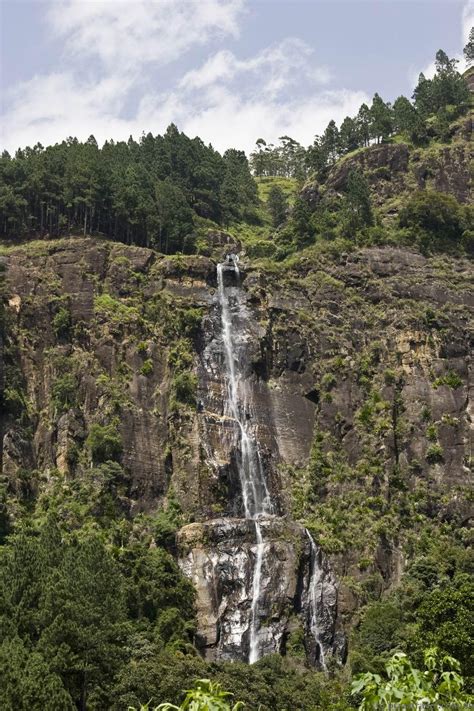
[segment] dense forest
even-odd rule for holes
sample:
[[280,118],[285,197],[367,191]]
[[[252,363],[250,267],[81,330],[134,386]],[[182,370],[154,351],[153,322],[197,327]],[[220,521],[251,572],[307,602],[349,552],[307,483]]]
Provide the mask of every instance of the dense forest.
[[[412,100],[400,96],[391,106],[378,95],[338,127],[333,120],[307,149],[286,135],[277,147],[260,138],[249,161],[243,151],[228,149],[223,155],[170,125],[163,136],[146,135],[124,142],[69,139],[53,146],[25,148],[0,158],[1,290],[1,395],[4,461],[21,463],[0,477],[0,707],[6,711],[26,711],[154,709],[161,701],[180,704],[198,679],[203,690],[188,693],[203,703],[185,708],[226,710],[240,700],[249,711],[347,711],[423,703],[425,708],[471,708],[473,688],[473,557],[464,505],[465,489],[438,489],[441,469],[430,479],[414,455],[405,466],[397,447],[414,432],[404,420],[402,391],[408,368],[401,355],[380,343],[394,322],[397,333],[406,327],[412,340],[425,338],[414,368],[421,372],[428,347],[461,362],[463,341],[449,330],[457,317],[467,332],[463,282],[474,248],[473,201],[448,190],[415,183],[407,157],[406,183],[393,177],[388,167],[357,162],[374,151],[402,145],[417,169],[426,162],[429,181],[446,149],[466,150],[465,128],[473,98],[454,61],[439,50],[433,80],[421,75]],[[287,325],[278,322],[291,289],[309,293],[315,287],[328,321],[313,328],[311,311],[295,298],[295,331],[310,328],[328,343],[330,370],[319,373],[303,397],[331,416],[331,435],[315,428],[308,464],[286,468],[293,515],[310,527],[329,555],[341,556],[358,539],[377,537],[376,558],[396,528],[406,557],[403,573],[386,583],[365,554],[357,558],[361,577],[343,579],[355,602],[348,628],[348,664],[333,663],[326,674],[309,666],[299,627],[285,638],[284,655],[269,655],[253,664],[204,660],[197,631],[196,590],[177,565],[176,532],[199,515],[185,510],[170,482],[180,451],[187,461],[196,435],[190,426],[199,409],[195,363],[202,351],[204,313],[216,289],[214,266],[224,253],[211,242],[215,233],[243,252],[254,269],[249,280],[249,303],[259,304],[268,279],[283,288],[264,323],[258,377],[270,382],[267,371],[283,358],[292,379],[304,371],[304,358],[286,337]],[[124,456],[126,445],[120,419],[131,412],[164,424],[168,440],[161,442],[167,488],[156,510],[136,510],[137,496]],[[407,250],[408,260],[423,263],[432,293],[449,289],[454,303],[434,308],[428,296],[418,304],[416,274],[389,314],[387,286],[358,271],[358,256],[341,277],[349,254],[382,246]],[[422,465],[444,467],[440,432],[460,426],[453,406],[464,380],[452,370],[438,372],[441,355],[428,370],[434,392],[445,388],[451,410],[437,419],[420,397],[419,424],[429,445]],[[354,372],[355,386],[365,394],[350,429],[363,432],[360,460],[347,462],[335,440],[350,431],[332,398],[347,369]],[[338,352],[338,331],[345,306],[352,308],[350,330],[371,333],[370,343],[356,343],[351,358]],[[69,293],[58,277],[69,234],[82,239],[72,260],[80,263]],[[44,467],[31,453],[43,437],[47,453],[57,448],[62,434],[69,439],[60,467]],[[93,236],[108,268],[93,270],[79,252],[91,248],[85,237]],[[381,458],[387,432],[393,434],[395,464],[386,484]],[[5,265],[18,248],[15,276],[21,300],[7,282]],[[390,252],[387,262],[379,266],[383,278],[401,256]],[[186,290],[210,288],[208,301],[191,298]],[[169,275],[175,292],[154,291]],[[30,256],[45,272],[28,274]],[[58,274],[45,269],[58,254]],[[192,481],[205,476],[197,466]],[[79,293],[77,313],[70,306]],[[223,512],[214,500],[214,514]]]
[[[390,141],[395,135],[422,147],[435,141],[449,140],[452,121],[465,110],[469,102],[469,89],[456,68],[457,62],[440,50],[436,56],[436,75],[428,80],[421,74],[411,102],[401,95],[391,106],[376,93],[370,106],[362,105],[356,117],[346,117],[339,128],[332,119],[322,136],[316,136],[313,144],[306,149],[290,137],[284,136],[276,147],[260,138],[249,162],[244,152],[229,148],[223,156],[198,138],[190,139],[171,124],[163,136],[144,135],[136,142],[131,136],[127,142],[107,141],[101,149],[92,135],[84,144],[73,138],[45,148],[39,144],[18,150],[13,158],[5,151],[0,159],[0,233],[7,238],[40,235],[54,236],[76,232],[100,234],[122,242],[155,248],[164,253],[195,253],[197,249],[197,228],[204,219],[225,227],[234,222],[259,224],[257,187],[250,171],[257,177],[280,176],[301,181],[311,175],[324,182],[331,167],[341,158],[371,144]],[[298,201],[294,211],[294,222],[302,240],[312,239],[304,206]],[[277,227],[286,217],[285,197],[277,185],[271,198]],[[349,185],[350,212],[358,212],[366,187],[354,179]],[[369,225],[372,219],[366,207],[362,206],[359,223]]]
[[40,145],[19,150],[13,159],[4,152],[0,166],[1,179],[0,210],[3,235],[17,237],[24,234],[57,235],[80,229],[84,234],[98,233],[126,243],[156,248],[165,253],[194,252],[193,217],[198,216],[226,225],[230,219],[245,219],[257,202],[256,186],[250,174],[247,158],[243,152],[230,149],[222,156],[198,138],[190,139],[171,124],[163,136],[144,135],[138,143],[131,138],[126,142],[107,141],[101,149],[92,135],[84,144],[73,138],[45,149]]

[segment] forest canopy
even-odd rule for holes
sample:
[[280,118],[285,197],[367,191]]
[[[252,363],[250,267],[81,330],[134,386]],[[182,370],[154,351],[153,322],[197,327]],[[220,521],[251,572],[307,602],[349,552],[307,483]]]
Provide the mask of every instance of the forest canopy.
[[18,150],[13,159],[5,151],[0,160],[0,225],[4,237],[18,237],[33,234],[56,236],[74,230],[89,233],[98,233],[126,243],[155,248],[166,253],[193,252],[193,217],[198,216],[226,225],[229,220],[244,217],[257,202],[257,190],[244,152],[230,148],[222,155],[196,138],[190,139],[172,123],[163,136],[143,135],[137,143],[131,136],[128,142],[106,141],[101,149],[92,135],[84,144],[73,137],[45,149],[41,144]]

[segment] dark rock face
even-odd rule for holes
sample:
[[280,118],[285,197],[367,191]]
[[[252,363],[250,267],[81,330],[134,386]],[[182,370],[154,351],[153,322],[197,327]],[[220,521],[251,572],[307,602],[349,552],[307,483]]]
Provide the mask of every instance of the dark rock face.
[[466,71],[463,76],[472,94],[473,92],[474,94],[474,72],[471,67],[471,69]]
[[[123,464],[126,471],[132,510],[154,509],[166,494],[170,480],[169,462],[173,453],[173,446],[166,452],[166,443],[172,438],[173,422],[167,416],[170,387],[170,375],[167,364],[168,346],[163,334],[151,321],[143,322],[140,312],[157,295],[172,296],[174,302],[187,308],[198,306],[210,297],[210,284],[215,277],[215,266],[209,259],[202,257],[164,260],[149,250],[86,239],[61,240],[33,255],[21,250],[8,257],[7,288],[11,307],[9,313],[9,337],[16,349],[34,435],[29,437],[8,418],[5,422],[5,443],[16,442],[15,446],[5,444],[4,471],[13,477],[20,468],[51,470],[58,468],[61,472],[73,474],[67,460],[72,447],[83,447],[91,422],[109,421],[120,414],[119,428],[123,445]],[[78,414],[72,409],[57,413],[52,403],[52,393],[64,375],[64,368],[73,373],[80,408]],[[71,314],[68,338],[57,337],[53,323],[54,315],[61,305]],[[102,292],[112,296],[111,305],[104,310],[97,306],[96,299]],[[150,360],[151,372],[144,376],[140,371],[145,359]],[[135,298],[139,306],[126,306],[122,314],[115,311]],[[140,338],[147,352],[139,352]],[[163,320],[159,311],[156,318]],[[176,463],[181,455],[176,452]]]
[[242,247],[240,241],[225,231],[219,230],[209,230],[206,237],[206,241],[211,251],[218,254],[220,259],[223,260],[227,253],[233,253],[235,254],[241,251]]
[[305,201],[308,205],[311,210],[315,210],[320,202],[321,198],[320,192],[317,185],[310,183],[303,187],[301,192],[301,196]]
[[437,158],[425,166],[424,170],[428,177],[427,186],[434,188],[435,190],[453,195],[460,203],[469,203],[472,199],[472,186],[471,181],[472,149],[471,151],[463,146],[454,146],[442,150]]

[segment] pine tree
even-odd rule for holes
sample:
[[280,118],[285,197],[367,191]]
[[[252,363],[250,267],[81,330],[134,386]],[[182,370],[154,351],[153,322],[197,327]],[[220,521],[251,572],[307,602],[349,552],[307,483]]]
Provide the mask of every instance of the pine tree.
[[376,93],[373,98],[373,101],[370,109],[371,121],[371,137],[376,139],[377,143],[387,140],[393,131],[393,124],[392,111],[389,104],[385,103],[380,96]]
[[46,659],[39,652],[29,650],[19,637],[15,637],[8,639],[4,639],[0,647],[0,677],[2,681],[0,685],[0,708],[5,709],[44,709],[44,711],[55,711],[59,709],[66,711],[76,711],[77,708],[65,687],[60,676],[52,671]]
[[418,121],[417,111],[411,102],[405,96],[400,96],[395,100],[393,107],[393,118],[394,130],[398,132],[404,132],[410,134],[415,127]]
[[292,221],[295,231],[296,243],[298,247],[303,247],[308,245],[313,241],[314,233],[314,229],[311,223],[311,213],[305,200],[298,196],[296,199],[291,213]]
[[329,166],[335,163],[338,157],[339,151],[339,132],[336,124],[334,120],[331,120],[328,125],[322,137],[322,145],[326,153]]
[[328,164],[328,151],[326,146],[323,141],[322,137],[316,135],[313,143],[308,149],[306,155],[306,164],[311,171],[314,171],[319,179],[323,180],[326,176]]
[[183,250],[186,236],[193,230],[192,212],[182,191],[169,180],[155,182],[155,201],[158,233],[152,245],[167,254]]
[[436,57],[436,74],[432,82],[433,109],[432,109],[433,114],[446,105],[460,106],[469,99],[469,90],[463,78],[456,69],[458,62],[454,59],[450,59],[443,50],[438,50]]
[[[234,206],[240,218],[247,210],[252,210],[257,201],[256,185],[251,175],[247,159],[242,151],[228,151],[222,156],[198,138],[190,139],[171,124],[163,136],[154,137],[149,133],[138,142],[131,138],[126,142],[107,141],[101,149],[92,135],[84,144],[71,137],[59,144],[45,148],[39,144],[17,151],[13,159],[5,151],[0,158],[0,232],[7,238],[37,234],[54,236],[75,231],[86,234],[99,232],[115,240],[146,246],[158,245],[167,252],[193,250],[192,234],[194,214],[219,222],[226,215],[229,201],[225,207],[222,202],[225,192],[221,189],[225,180],[235,183],[238,195]],[[167,209],[157,197],[157,188],[163,181],[174,187],[168,191],[174,209]],[[269,151],[266,160],[275,162],[276,155]],[[166,211],[166,231],[163,233],[163,215]],[[163,235],[160,243],[160,228]]]
[[98,537],[89,537],[81,543],[68,545],[57,568],[49,572],[42,591],[38,613],[40,632],[37,649],[48,662],[52,670],[61,676],[65,685],[80,710],[86,709],[89,696],[94,695],[97,704],[106,692],[107,686],[124,659],[123,641],[125,637],[125,601],[123,587],[118,568]]
[[277,185],[272,185],[269,192],[267,200],[267,206],[271,216],[273,225],[276,229],[285,221],[288,207],[287,199],[282,189]]
[[474,62],[474,27],[471,27],[467,43],[463,50],[463,53],[468,67],[471,67]]
[[345,194],[345,215],[343,231],[348,236],[354,236],[357,231],[362,228],[373,224],[373,214],[371,205],[370,190],[368,181],[360,170],[351,170],[348,176]]
[[345,118],[341,125],[339,132],[339,144],[341,153],[348,153],[358,148],[361,142],[360,133],[356,122],[357,121],[349,117],[345,117]]
[[364,102],[360,108],[355,120],[356,122],[360,138],[362,145],[367,146],[370,144],[371,130],[372,119],[369,107]]
[[432,80],[426,79],[423,73],[420,73],[417,85],[413,94],[413,99],[417,110],[424,119],[434,111],[434,102],[432,84]]

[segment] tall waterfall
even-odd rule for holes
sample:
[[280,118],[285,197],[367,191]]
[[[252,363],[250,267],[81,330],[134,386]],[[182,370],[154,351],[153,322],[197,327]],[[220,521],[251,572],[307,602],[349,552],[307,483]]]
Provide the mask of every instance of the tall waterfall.
[[[245,375],[245,361],[246,351],[245,344],[237,338],[239,325],[245,318],[245,306],[241,292],[240,275],[237,256],[228,256],[225,262],[217,265],[218,290],[225,360],[225,377],[227,393],[224,413],[237,423],[239,431],[238,473],[240,479],[244,516],[254,522],[256,541],[255,561],[252,586],[252,598],[249,629],[249,663],[259,660],[259,621],[258,610],[261,591],[261,579],[264,547],[264,543],[259,519],[261,515],[274,513],[255,435],[251,430],[250,407],[250,399]],[[226,273],[231,284],[226,285]]]
[[[225,414],[237,423],[239,430],[239,445],[238,472],[240,480],[245,518],[254,519],[260,514],[273,514],[273,509],[255,438],[250,426],[250,410],[251,402],[244,370],[245,366],[246,352],[245,342],[237,338],[239,334],[239,324],[246,319],[245,306],[241,293],[238,258],[235,256],[217,265],[218,290],[225,360],[225,377],[227,393],[225,404]],[[225,283],[225,273],[230,273],[232,281],[228,287]]]
[[[203,639],[210,640],[222,659],[246,658],[251,664],[265,654],[280,651],[289,627],[288,600],[294,600],[294,610],[301,611],[308,654],[325,670],[327,657],[333,653],[337,599],[337,586],[323,555],[306,529],[286,517],[280,519],[277,505],[272,503],[267,478],[267,470],[261,455],[263,438],[268,436],[259,398],[265,393],[264,383],[255,383],[250,363],[255,327],[242,284],[237,255],[229,255],[217,268],[217,325],[212,331],[214,347],[209,348],[206,372],[214,373],[223,387],[223,402],[219,399],[219,443],[225,442],[225,454],[238,478],[240,498],[233,507],[234,517],[210,520],[204,524],[209,545],[187,548],[181,564],[188,576],[199,582],[200,603],[204,611]],[[208,401],[211,409],[203,413],[203,420],[216,421],[212,408],[216,406],[211,387]],[[194,540],[195,524],[190,524],[182,535],[182,540]],[[215,445],[208,443],[208,456],[212,460]],[[254,539],[249,541],[248,531],[254,528]],[[299,562],[303,554],[306,562],[303,568]],[[301,549],[291,541],[301,540]]]

